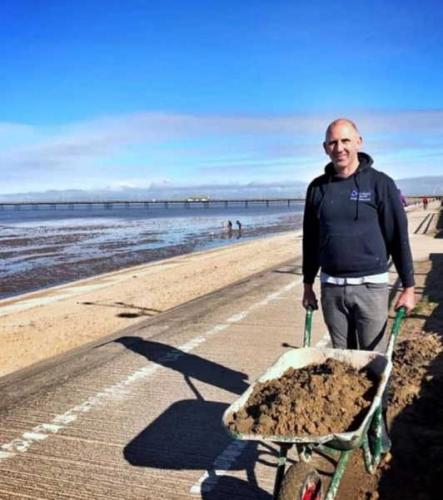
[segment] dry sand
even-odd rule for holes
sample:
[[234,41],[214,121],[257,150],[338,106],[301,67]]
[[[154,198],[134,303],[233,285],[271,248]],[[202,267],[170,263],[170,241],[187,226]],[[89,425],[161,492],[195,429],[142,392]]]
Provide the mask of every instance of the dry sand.
[[301,234],[295,232],[236,244],[231,246],[185,255],[134,267],[61,286],[0,301],[0,376],[4,375],[110,334],[193,299],[204,295],[251,275],[292,259],[301,254]]

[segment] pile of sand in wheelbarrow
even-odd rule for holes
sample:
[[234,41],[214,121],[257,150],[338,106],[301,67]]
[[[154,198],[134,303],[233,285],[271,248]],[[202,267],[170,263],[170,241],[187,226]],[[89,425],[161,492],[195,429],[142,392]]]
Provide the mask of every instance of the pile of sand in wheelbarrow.
[[343,432],[356,429],[363,419],[374,397],[377,386],[377,378],[367,369],[358,370],[350,365],[333,359],[327,359],[323,364],[312,364],[299,369],[288,369],[280,378],[257,384],[244,407],[233,414],[228,426],[235,432],[250,434],[298,436],[309,435],[322,435]]

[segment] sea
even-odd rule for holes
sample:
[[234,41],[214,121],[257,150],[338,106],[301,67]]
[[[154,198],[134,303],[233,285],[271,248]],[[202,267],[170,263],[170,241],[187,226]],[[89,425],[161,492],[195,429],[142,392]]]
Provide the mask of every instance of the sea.
[[[192,252],[234,244],[240,241],[260,238],[301,228],[304,204],[292,202],[290,206],[283,202],[266,207],[265,204],[228,206],[188,206],[177,204],[169,207],[139,204],[123,206],[88,205],[42,206],[37,209],[27,206],[20,208],[8,206],[0,210],[0,299],[6,298],[132,266]],[[228,228],[228,221],[232,222],[232,232]]]

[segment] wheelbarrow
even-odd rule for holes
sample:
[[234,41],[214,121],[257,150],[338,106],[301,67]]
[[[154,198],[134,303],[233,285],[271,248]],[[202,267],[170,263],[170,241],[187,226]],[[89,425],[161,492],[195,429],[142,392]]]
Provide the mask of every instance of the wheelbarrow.
[[[323,348],[311,348],[312,309],[307,310],[305,323],[303,348],[293,349],[285,353],[232,404],[228,407],[223,416],[223,424],[228,432],[236,439],[272,442],[280,446],[274,489],[273,498],[280,500],[331,500],[335,498],[352,451],[362,447],[367,472],[373,474],[380,462],[382,454],[382,400],[392,369],[392,355],[396,339],[406,312],[403,307],[397,311],[391,332],[388,347],[385,354],[372,351]],[[375,395],[363,420],[356,430],[319,436],[315,435],[301,436],[248,434],[236,432],[229,428],[228,422],[232,421],[233,414],[243,408],[257,384],[278,378],[289,368],[302,368],[313,363],[318,364],[325,362],[329,358],[347,363],[358,369],[367,368],[377,377],[377,387]],[[314,451],[332,459],[336,465],[327,489],[319,472],[310,464]],[[294,446],[300,460],[286,468],[288,451]]]

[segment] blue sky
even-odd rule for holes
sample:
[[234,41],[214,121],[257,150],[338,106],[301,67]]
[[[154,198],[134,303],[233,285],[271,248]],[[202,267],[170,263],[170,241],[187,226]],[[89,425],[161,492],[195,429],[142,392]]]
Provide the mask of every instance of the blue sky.
[[356,120],[365,140],[365,150],[375,157],[376,165],[395,178],[443,174],[443,3],[436,1],[397,0],[386,2],[313,1],[306,3],[285,0],[197,1],[145,0],[72,2],[67,0],[6,0],[0,6],[0,167],[2,174],[0,193],[43,191],[49,189],[118,189],[122,186],[225,184],[272,183],[308,180],[320,173],[327,159],[320,148],[325,127],[334,117],[347,116]]

